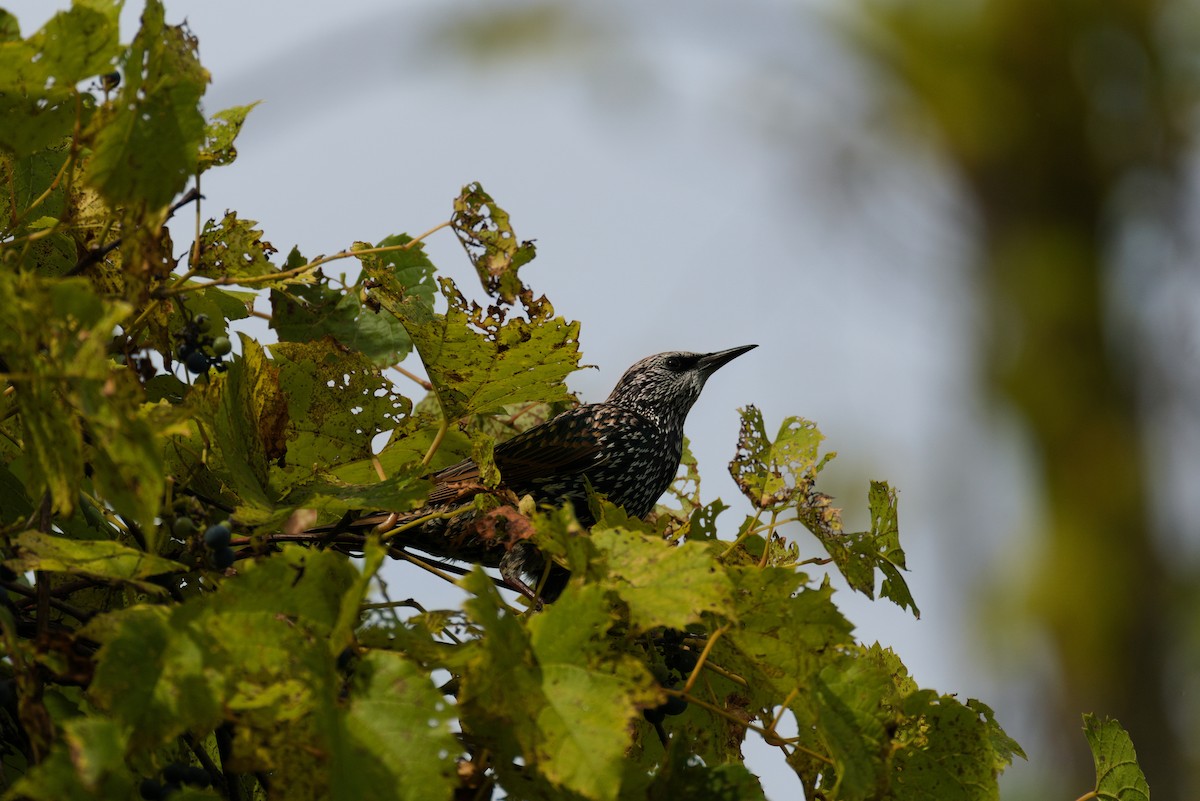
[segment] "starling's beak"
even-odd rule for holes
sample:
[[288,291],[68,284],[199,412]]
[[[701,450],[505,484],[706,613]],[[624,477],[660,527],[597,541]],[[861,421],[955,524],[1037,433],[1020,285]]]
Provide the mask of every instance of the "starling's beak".
[[757,347],[753,344],[734,348],[705,355],[698,360],[697,366],[706,378],[718,369],[735,358]]

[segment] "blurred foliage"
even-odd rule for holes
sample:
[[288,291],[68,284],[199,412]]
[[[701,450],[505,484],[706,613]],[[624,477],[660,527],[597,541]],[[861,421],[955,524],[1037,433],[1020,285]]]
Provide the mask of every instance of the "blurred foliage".
[[[1119,716],[1141,746],[1146,768],[1160,798],[1193,799],[1200,790],[1196,714],[1172,714],[1167,683],[1173,665],[1196,663],[1173,630],[1195,627],[1196,610],[1181,602],[1191,593],[1176,591],[1154,539],[1154,517],[1140,388],[1153,380],[1154,363],[1131,363],[1129,354],[1145,350],[1144,331],[1121,317],[1129,299],[1117,295],[1116,270],[1151,276],[1141,264],[1121,263],[1113,247],[1129,225],[1150,221],[1165,231],[1179,225],[1199,84],[1194,52],[1200,40],[1200,17],[1191,3],[1126,0],[1108,3],[999,0],[965,3],[942,0],[863,1],[856,40],[900,87],[886,99],[902,118],[919,121],[962,178],[982,220],[982,262],[990,323],[987,356],[990,385],[1016,408],[1031,433],[1039,462],[1046,511],[1039,553],[1027,555],[1029,611],[1055,643],[1056,675],[1044,678],[1044,708],[1059,716],[1048,728],[1064,737],[1079,708]],[[1055,773],[1071,764],[1078,779],[1089,769],[1073,742],[1058,741]],[[1157,190],[1129,197],[1130,183]],[[1181,744],[1185,735],[1194,744],[1189,755]],[[1169,356],[1161,369],[1180,368]]]
[[[441,572],[404,548],[403,528],[344,540],[310,528],[314,522],[360,511],[412,512],[414,526],[458,511],[426,508],[431,467],[469,453],[485,461],[494,440],[570,401],[562,380],[579,365],[578,324],[564,320],[517,275],[534,250],[516,239],[507,214],[476,183],[463,188],[450,220],[417,237],[397,235],[309,261],[294,249],[280,262],[257,224],[231,211],[200,226],[200,238],[178,259],[163,223],[201,197],[186,184],[208,168],[231,165],[249,106],[226,110],[205,123],[199,103],[208,80],[187,27],[168,25],[161,2],[150,0],[132,45],[118,44],[116,2],[80,0],[26,40],[11,15],[0,16],[0,95],[8,105],[0,158],[0,279],[9,302],[0,315],[0,558],[0,777],[5,799],[170,798],[489,798],[497,788],[513,799],[762,798],[740,752],[748,729],[777,747],[813,799],[997,798],[997,776],[1020,752],[987,705],[920,688],[890,649],[858,643],[835,602],[824,564],[840,571],[853,590],[918,611],[903,578],[895,492],[874,481],[868,496],[871,531],[845,535],[840,513],[814,485],[827,460],[814,424],[789,417],[772,440],[757,409],[746,408],[732,472],[755,509],[730,538],[719,538],[721,501],[701,504],[695,462],[687,460],[671,505],[642,522],[597,498],[592,530],[583,532],[571,509],[505,508],[505,520],[572,573],[563,596],[543,609],[514,609],[480,567],[465,573],[463,609],[429,610],[416,601],[369,600],[388,555]],[[449,279],[436,282],[421,241],[442,227],[455,229],[477,271],[488,306],[471,303]],[[398,392],[382,370],[415,352],[429,377],[429,395],[417,403]],[[274,344],[228,333],[269,290]],[[803,562],[777,529],[797,519],[809,526],[830,557]],[[1099,760],[1128,759],[1126,744],[1106,727],[1092,740]],[[327,277],[321,266],[354,257],[363,269],[354,284]],[[789,714],[799,725],[794,738],[777,731]]]

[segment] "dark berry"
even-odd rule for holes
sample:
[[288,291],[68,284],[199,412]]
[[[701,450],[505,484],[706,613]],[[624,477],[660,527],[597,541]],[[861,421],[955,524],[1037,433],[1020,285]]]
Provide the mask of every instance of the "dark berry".
[[193,351],[189,353],[184,361],[186,369],[193,374],[201,374],[207,372],[210,366],[209,358],[203,353],[199,351]]
[[165,766],[162,772],[163,779],[166,783],[178,785],[182,783],[187,766],[177,762],[172,762]]
[[147,801],[161,801],[164,796],[163,787],[156,779],[143,779],[139,786],[139,793],[141,798]]
[[103,89],[107,91],[110,91],[118,87],[121,81],[121,76],[119,72],[114,71],[100,76],[100,84]]
[[666,702],[658,708],[666,715],[670,716],[683,714],[687,710],[688,702],[683,698],[679,696],[669,696]]
[[226,546],[222,546],[214,550],[213,557],[213,563],[217,569],[224,570],[232,566],[235,560],[235,553],[232,548]]
[[225,336],[218,336],[213,341],[211,347],[214,354],[218,356],[224,356],[230,353],[232,349],[232,345],[230,339]]
[[691,651],[678,648],[673,648],[666,651],[664,658],[668,666],[677,671],[682,675],[687,675],[691,673],[695,667],[698,661],[698,655]]
[[231,538],[231,532],[229,527],[222,523],[210,526],[204,533],[204,541],[207,546],[214,549],[224,547],[229,545]]
[[646,721],[654,725],[661,724],[665,718],[665,714],[660,706],[655,708],[643,710],[643,715]]
[[183,784],[199,787],[205,787],[209,786],[211,780],[208,772],[201,767],[197,766],[188,766],[184,771],[182,779]]

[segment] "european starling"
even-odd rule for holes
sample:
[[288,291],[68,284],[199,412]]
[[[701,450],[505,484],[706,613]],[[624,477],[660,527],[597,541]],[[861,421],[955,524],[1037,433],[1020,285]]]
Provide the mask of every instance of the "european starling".
[[[504,486],[519,497],[529,494],[540,503],[558,505],[570,501],[582,526],[592,525],[587,499],[589,487],[637,518],[647,515],[675,478],[682,456],[684,420],[709,378],[717,369],[757,345],[747,345],[713,353],[666,352],[644,358],[626,371],[606,401],[572,408],[495,446],[494,459]],[[470,513],[445,520],[435,520],[401,535],[394,543],[449,559],[498,566],[508,585],[532,598],[534,594],[520,576],[539,576],[545,563],[535,549],[523,540],[510,549],[493,538],[482,537]],[[435,473],[427,507],[412,517],[440,508],[454,508],[485,489],[477,465],[469,459]],[[332,531],[405,522],[385,512],[317,530]],[[565,571],[558,570],[543,589],[541,598],[551,601],[565,585]]]

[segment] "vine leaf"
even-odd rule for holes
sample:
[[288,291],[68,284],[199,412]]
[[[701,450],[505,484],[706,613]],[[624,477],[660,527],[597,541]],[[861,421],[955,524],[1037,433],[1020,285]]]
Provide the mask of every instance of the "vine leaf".
[[278,271],[269,258],[276,250],[270,243],[262,240],[263,232],[255,228],[258,222],[238,218],[236,212],[228,211],[220,221],[206,220],[200,239],[199,260],[193,267],[198,275],[216,278],[244,278],[268,275]]
[[[450,798],[457,783],[453,762],[444,757],[462,750],[448,726],[455,715],[433,685],[427,672],[399,653],[373,649],[356,666],[352,701],[344,716],[331,767],[331,797],[362,799],[391,798],[407,801]],[[386,796],[378,794],[384,787],[389,788]]]
[[233,163],[237,156],[237,151],[234,143],[249,113],[258,105],[257,101],[247,105],[231,107],[215,114],[205,127],[204,142],[199,152],[198,161],[198,170],[203,172],[212,167],[223,166]]
[[823,437],[814,423],[797,417],[785,418],[774,440],[767,436],[761,411],[752,405],[740,410],[741,424],[736,455],[729,465],[731,474],[743,493],[759,509],[783,508],[795,497],[805,498],[821,469],[835,454],[828,454],[822,460],[818,456],[818,449]]
[[[399,292],[383,278],[370,295],[401,321],[414,342],[447,419],[456,420],[470,415],[494,412],[509,404],[560,401],[571,398],[563,381],[579,364],[578,340],[579,324],[555,317],[553,307],[543,298],[526,307],[528,318],[511,317],[495,306],[486,311],[467,301],[448,277],[438,281],[449,306],[445,314],[437,314],[422,299]],[[364,269],[370,274],[374,267],[364,263]]]
[[536,256],[536,248],[532,241],[518,242],[507,212],[500,208],[478,182],[466,185],[454,203],[453,228],[474,266],[485,291],[507,304],[513,304],[518,297],[528,303],[533,294],[518,278],[518,270]]
[[[605,583],[629,608],[630,623],[637,632],[663,626],[678,630],[698,621],[704,613],[729,615],[732,604],[733,586],[726,573],[712,570],[712,553],[701,543],[686,543],[670,548],[663,548],[661,539],[644,532],[610,524],[603,520],[593,527],[589,536],[598,551],[607,561],[608,572]],[[620,512],[609,505],[608,510]]]
[[848,533],[844,531],[841,510],[833,505],[833,497],[816,490],[816,479],[822,469],[836,454],[819,455],[819,446],[823,436],[812,422],[795,417],[786,417],[774,439],[767,436],[761,412],[753,405],[741,410],[742,418],[737,452],[730,464],[730,472],[746,496],[760,509],[777,512],[793,504],[798,518],[821,543],[851,588],[871,598],[875,597],[876,569],[884,576],[879,593],[919,617],[920,613],[900,572],[906,568],[904,550],[900,547],[895,494],[885,482],[871,481],[868,499],[872,523],[870,531]]
[[100,122],[87,174],[88,181],[114,205],[146,206],[154,210],[167,206],[196,172],[199,150],[205,138],[205,121],[198,105],[210,75],[199,63],[196,40],[184,27],[165,25],[162,0],[148,0],[142,16],[142,26],[126,56],[122,86],[111,108],[96,116]]
[[20,572],[36,570],[84,575],[95,578],[135,582],[145,589],[161,591],[161,587],[137,580],[160,574],[184,572],[188,569],[180,563],[109,540],[82,541],[33,531],[25,531],[16,538],[17,557],[4,562],[7,567]]
[[20,40],[15,18],[1,11],[7,23],[0,53],[0,116],[5,122],[0,128],[0,149],[22,159],[69,136],[76,117],[76,84],[92,76],[110,71],[114,59],[122,52],[119,41],[119,5],[112,2],[75,3],[71,9],[58,12],[36,33],[27,40]]
[[[552,797],[551,788],[563,789],[583,798],[605,801],[619,797],[633,721],[639,707],[653,704],[657,691],[644,667],[614,649],[614,641],[604,634],[614,622],[603,602],[604,590],[592,584],[566,595],[524,625],[505,612],[497,592],[486,575],[477,569],[460,583],[474,596],[465,603],[469,615],[485,631],[461,665],[460,711],[465,729],[486,740],[495,753],[495,764],[503,782],[518,795],[532,787],[538,797]],[[510,764],[515,756],[525,760],[524,770]]]
[[1084,732],[1094,759],[1096,775],[1095,797],[1115,801],[1149,801],[1150,790],[1143,772],[1137,762],[1136,754],[1130,736],[1117,721],[1107,718],[1102,721],[1088,713],[1084,718]]
[[[436,287],[432,280],[435,269],[424,252],[421,244],[402,234],[386,237],[374,246],[359,241],[352,248],[357,251],[411,244],[408,248],[381,253],[361,253],[357,257],[365,267],[357,282],[346,291],[332,287],[326,279],[308,286],[294,286],[285,291],[271,291],[272,325],[282,339],[301,342],[331,336],[346,347],[362,352],[381,367],[400,363],[412,350],[412,341],[400,320],[391,314],[380,314],[378,305],[365,304],[364,297],[368,285],[381,287],[380,291],[432,307]],[[306,262],[294,249],[288,258],[288,269]]]

